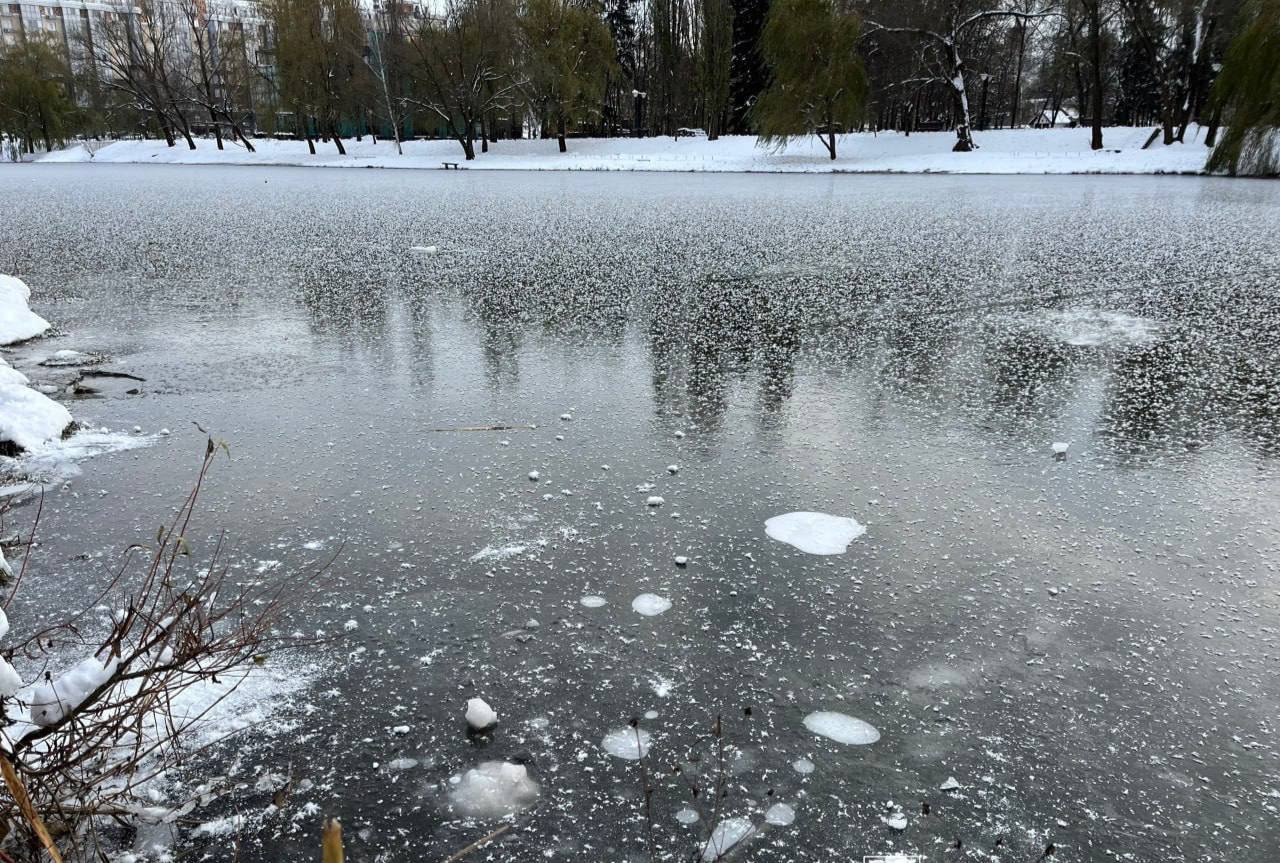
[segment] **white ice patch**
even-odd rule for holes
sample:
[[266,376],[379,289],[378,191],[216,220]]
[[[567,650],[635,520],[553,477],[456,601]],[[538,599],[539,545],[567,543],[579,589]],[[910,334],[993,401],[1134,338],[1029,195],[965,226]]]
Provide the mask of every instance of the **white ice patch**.
[[598,608],[607,604],[607,600],[602,597],[594,595],[588,595],[580,598],[579,603],[586,608]]
[[690,826],[698,822],[700,818],[699,814],[695,810],[685,807],[677,811],[674,817],[679,823],[685,826]]
[[765,819],[768,824],[776,826],[787,826],[794,822],[795,818],[795,810],[790,806],[783,803],[777,803],[770,807],[766,812]]
[[816,711],[806,716],[803,723],[810,731],[840,743],[852,745],[870,745],[880,740],[880,733],[875,727],[862,720],[835,711]]
[[645,593],[633,598],[632,607],[635,612],[645,616],[655,616],[663,614],[672,607],[672,602],[668,599],[652,593]]
[[1150,319],[1116,312],[1093,309],[1070,309],[1020,317],[1018,322],[1052,340],[1075,346],[1126,347],[1147,344],[1159,339],[1160,324]]
[[536,802],[540,794],[540,787],[528,774],[525,766],[506,762],[491,761],[482,763],[456,779],[449,796],[450,805],[456,812],[467,817],[486,818],[499,818],[514,814],[528,808]]
[[638,760],[644,757],[650,747],[651,737],[650,733],[644,729],[627,727],[611,730],[602,739],[601,746],[609,755],[626,760]]
[[727,852],[753,832],[754,828],[750,820],[745,817],[735,817],[721,820],[714,828],[703,850],[702,859],[707,862],[720,860]]
[[815,763],[809,759],[805,758],[800,758],[793,762],[792,765],[794,771],[802,775],[807,775],[811,774],[815,771],[816,767]]
[[831,555],[844,553],[851,542],[866,533],[866,527],[853,519],[816,512],[799,511],[776,516],[765,521],[766,534],[777,541],[786,543],[804,552],[819,555]]
[[486,546],[469,558],[471,562],[504,560],[521,555],[530,548],[527,543],[519,542],[513,542],[498,546]]
[[[94,430],[81,430],[64,440],[55,439],[36,446],[17,458],[0,457],[0,472],[35,483],[51,483],[74,477],[80,473],[79,463],[95,456],[138,449],[151,445],[157,438],[153,435],[141,435]],[[11,486],[0,490],[0,494],[17,492],[26,487],[25,483],[15,483]]]
[[5,345],[30,339],[43,333],[49,329],[50,325],[47,321],[29,309],[30,290],[22,280],[12,276],[0,274],[0,343]]

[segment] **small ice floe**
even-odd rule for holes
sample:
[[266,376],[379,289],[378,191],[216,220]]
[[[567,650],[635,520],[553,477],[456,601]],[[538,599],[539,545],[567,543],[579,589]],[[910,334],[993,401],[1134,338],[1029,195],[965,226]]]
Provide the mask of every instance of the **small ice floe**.
[[1051,448],[1055,456],[1064,457],[1067,453],[1070,447],[1070,443],[1058,441],[1051,444]]
[[787,826],[794,822],[795,818],[795,810],[790,806],[783,803],[776,803],[767,810],[765,816],[766,823],[776,826]]
[[579,603],[586,608],[600,608],[608,603],[606,598],[594,595],[588,595],[580,598]]
[[880,733],[875,727],[864,721],[835,711],[817,711],[805,716],[803,723],[810,731],[840,743],[851,745],[870,745],[880,740]]
[[714,828],[703,850],[702,859],[708,863],[722,859],[733,847],[746,838],[754,831],[754,827],[749,819],[745,817],[735,817],[721,820]]
[[531,470],[528,474],[528,480],[537,482],[540,478],[540,474],[539,471],[535,470]]
[[409,246],[408,251],[415,254],[426,255],[434,255],[438,253],[439,249],[437,245],[429,245],[423,246],[421,245]]
[[908,820],[904,813],[898,812],[894,812],[888,815],[883,816],[881,820],[891,829],[895,831],[905,831],[908,825]]
[[793,770],[802,775],[807,775],[811,774],[815,771],[816,767],[815,763],[809,759],[805,758],[800,758],[792,763]]
[[102,363],[106,358],[101,355],[67,349],[59,350],[40,362],[40,365],[53,368],[86,366]]
[[685,436],[685,432],[680,430],[676,430],[673,436],[677,439],[683,439]]
[[672,602],[667,598],[651,593],[645,593],[633,598],[632,607],[634,611],[644,616],[658,616],[669,610],[672,606]]
[[852,518],[830,515],[825,513],[800,511],[775,516],[765,521],[766,532],[769,537],[792,546],[804,552],[819,555],[831,555],[844,553],[851,542],[866,533],[866,527]]
[[483,732],[495,726],[498,720],[498,715],[483,699],[476,697],[468,700],[465,712],[465,718],[469,728],[476,732]]
[[676,555],[674,558],[674,562],[676,566],[683,567],[687,565],[689,561],[689,557],[682,555]]
[[639,728],[625,727],[609,731],[601,740],[601,748],[610,755],[625,760],[638,760],[646,755],[649,749],[651,741],[651,735],[647,730]]
[[660,496],[655,495],[647,497],[646,504],[649,507],[660,507],[665,503],[665,499]]
[[403,736],[410,733],[411,729],[410,725],[397,725],[392,728],[392,734],[398,736]]
[[394,759],[388,762],[386,766],[391,770],[398,771],[403,771],[412,769],[419,764],[417,759],[403,757]]
[[939,790],[944,791],[953,791],[962,788],[961,784],[954,776],[950,776],[943,782],[939,785]]
[[680,469],[678,465],[672,464],[667,466],[668,473],[673,475],[678,473]]
[[571,413],[567,413],[560,414],[560,420],[565,421],[572,421],[573,417]]
[[690,826],[698,822],[700,818],[699,814],[694,810],[688,807],[677,810],[674,816],[679,823],[685,826]]
[[459,777],[454,777],[450,780],[452,788],[449,794],[449,802],[452,809],[461,815],[480,818],[502,818],[522,811],[533,805],[540,795],[539,785],[529,776],[525,766],[508,762],[491,761],[482,763]]

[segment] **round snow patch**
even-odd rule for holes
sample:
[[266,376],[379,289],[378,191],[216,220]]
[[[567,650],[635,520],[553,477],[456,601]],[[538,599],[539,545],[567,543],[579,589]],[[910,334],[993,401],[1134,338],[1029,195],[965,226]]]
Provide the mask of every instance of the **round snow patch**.
[[635,612],[645,616],[655,616],[660,615],[672,608],[672,603],[669,599],[650,593],[645,593],[633,598],[632,607]]
[[582,596],[579,601],[581,605],[587,608],[598,608],[607,604],[607,600],[602,597],[594,595]]
[[777,803],[770,807],[766,812],[765,819],[768,824],[778,826],[787,826],[794,822],[795,818],[795,810],[790,806],[783,803]]
[[765,523],[767,535],[773,539],[786,543],[804,552],[819,555],[831,555],[844,553],[851,542],[866,533],[866,527],[853,519],[816,512],[802,512],[787,513],[770,518]]
[[815,770],[816,766],[814,762],[806,758],[800,758],[793,762],[792,766],[795,771],[802,775],[812,774]]
[[880,740],[880,733],[875,727],[862,720],[835,711],[815,711],[804,718],[803,723],[810,731],[840,743],[852,745],[870,745]]
[[612,730],[605,735],[601,742],[601,746],[609,755],[626,760],[638,760],[646,754],[650,746],[651,736],[647,730],[629,727]]

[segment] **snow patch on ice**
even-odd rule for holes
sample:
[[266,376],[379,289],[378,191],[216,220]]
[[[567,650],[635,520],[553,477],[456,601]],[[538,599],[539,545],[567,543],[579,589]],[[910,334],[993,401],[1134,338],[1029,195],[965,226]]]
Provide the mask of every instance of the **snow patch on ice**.
[[1154,320],[1113,311],[1086,308],[1059,310],[1020,316],[1018,322],[1052,340],[1079,347],[1129,347],[1151,343],[1159,338],[1160,324]]
[[30,339],[43,333],[49,329],[50,325],[45,319],[31,311],[28,305],[30,290],[22,280],[13,276],[0,274],[0,344],[6,345]]
[[498,546],[486,546],[471,556],[470,562],[504,560],[518,556],[526,552],[530,546],[526,543],[522,542],[513,542]]
[[702,853],[702,859],[707,862],[720,860],[730,850],[754,831],[754,827],[749,819],[745,817],[726,818],[719,822],[713,830]]
[[831,555],[844,553],[851,542],[866,533],[866,527],[852,518],[830,515],[825,513],[800,511],[783,514],[767,519],[765,523],[767,536],[790,545],[804,552],[819,555]]
[[768,824],[778,826],[787,826],[794,822],[795,818],[795,812],[792,807],[784,803],[777,803],[770,807],[766,812],[765,819]]
[[18,383],[0,383],[0,440],[11,442],[23,450],[32,450],[52,440],[57,440],[72,421],[71,414],[63,405],[32,389]]
[[635,612],[645,616],[655,616],[663,614],[672,607],[672,602],[667,598],[651,593],[645,593],[639,595],[632,600],[632,607]]
[[35,446],[16,458],[0,457],[0,474],[7,475],[11,485],[0,490],[0,494],[19,492],[26,488],[28,483],[51,483],[74,477],[80,473],[79,463],[96,456],[148,447],[158,438],[154,435],[140,435],[100,430],[80,430],[65,439],[53,439]]
[[468,771],[455,781],[449,796],[450,806],[461,815],[479,818],[500,818],[525,810],[534,804],[540,796],[540,786],[529,776],[525,766],[508,762],[491,761],[483,763]]
[[615,757],[626,760],[638,760],[647,754],[651,741],[651,735],[646,729],[625,727],[609,731],[602,739],[601,746],[607,753]]
[[580,598],[579,603],[586,608],[598,608],[607,604],[607,600],[603,597],[595,595],[588,595]]
[[805,716],[803,723],[810,731],[840,743],[852,745],[870,745],[880,740],[880,733],[875,727],[862,720],[835,711],[817,711]]

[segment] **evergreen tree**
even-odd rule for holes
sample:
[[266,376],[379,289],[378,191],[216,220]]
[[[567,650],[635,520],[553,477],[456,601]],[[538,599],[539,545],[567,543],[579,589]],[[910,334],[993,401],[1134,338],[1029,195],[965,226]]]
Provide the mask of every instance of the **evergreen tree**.
[[750,112],[755,102],[768,83],[768,71],[760,50],[760,42],[769,9],[769,0],[731,0],[733,48],[730,71],[730,115],[727,130],[738,135],[752,132]]
[[836,134],[860,123],[867,83],[857,50],[860,28],[858,17],[838,4],[838,0],[774,0],[762,37],[762,51],[772,78],[752,111],[761,141],[767,145],[783,146],[790,138],[816,133],[828,151],[831,159],[836,159]]

